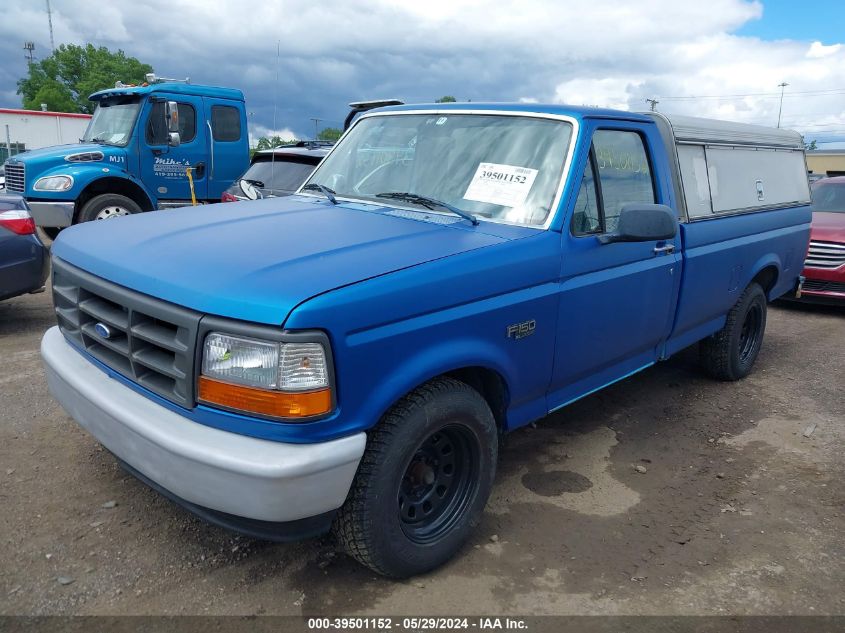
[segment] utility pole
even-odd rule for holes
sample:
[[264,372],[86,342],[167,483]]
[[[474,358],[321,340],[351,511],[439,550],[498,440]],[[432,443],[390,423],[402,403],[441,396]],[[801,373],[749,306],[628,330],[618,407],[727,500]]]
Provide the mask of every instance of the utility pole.
[[50,40],[52,52],[55,53],[55,49],[53,29],[52,18],[52,14],[50,0],[46,0],[47,11],[49,28]]
[[23,48],[25,52],[25,58],[28,59],[28,63],[30,66],[33,62],[33,53],[35,46],[33,42],[29,41],[25,42]]
[[780,128],[781,120],[782,107],[784,92],[784,88],[790,84],[783,82],[777,85],[781,88],[780,103],[778,117],[777,127]]
[[310,120],[314,121],[315,125],[315,131],[314,140],[318,140],[319,128],[319,122],[323,119],[315,118],[310,118]]
[[656,105],[660,102],[656,99],[652,98],[646,98],[645,101],[650,104],[650,108],[651,112],[656,110]]

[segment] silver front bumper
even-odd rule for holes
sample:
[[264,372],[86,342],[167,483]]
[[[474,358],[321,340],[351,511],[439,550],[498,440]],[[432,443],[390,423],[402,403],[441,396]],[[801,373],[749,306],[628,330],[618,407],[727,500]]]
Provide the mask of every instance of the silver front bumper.
[[294,521],[335,510],[343,504],[365,448],[366,437],[364,433],[326,442],[311,444],[290,444],[253,438],[212,428],[192,421],[152,401],[112,378],[86,359],[65,340],[57,326],[45,332],[41,345],[50,391],[70,415],[119,458],[161,487],[181,498],[197,505],[245,518],[276,522]]
[[37,226],[48,227],[66,227],[72,224],[75,202],[42,202],[28,202],[33,217]]

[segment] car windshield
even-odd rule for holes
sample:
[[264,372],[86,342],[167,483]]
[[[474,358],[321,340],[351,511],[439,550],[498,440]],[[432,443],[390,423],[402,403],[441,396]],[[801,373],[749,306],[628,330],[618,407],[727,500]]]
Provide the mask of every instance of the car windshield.
[[820,181],[812,186],[812,210],[822,212],[834,212],[845,213],[845,182],[839,182],[833,183]]
[[139,100],[118,102],[114,101],[101,101],[98,106],[81,140],[85,142],[94,142],[120,146],[125,146],[129,141],[140,106]]
[[240,179],[250,181],[254,185],[270,194],[277,193],[287,193],[295,191],[302,185],[315,168],[313,164],[276,157],[275,160],[265,159],[253,163]]
[[562,174],[572,132],[572,125],[563,121],[522,115],[468,114],[441,112],[421,114],[376,115],[362,118],[315,171],[308,183],[326,186],[339,198],[447,212],[442,203],[481,218],[530,225],[542,225],[549,216]]

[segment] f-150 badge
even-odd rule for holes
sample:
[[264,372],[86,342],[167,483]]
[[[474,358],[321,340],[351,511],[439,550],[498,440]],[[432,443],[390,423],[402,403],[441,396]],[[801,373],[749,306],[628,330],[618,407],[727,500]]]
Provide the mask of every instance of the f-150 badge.
[[507,328],[507,337],[516,340],[524,338],[533,334],[536,327],[536,322],[534,319],[510,325]]

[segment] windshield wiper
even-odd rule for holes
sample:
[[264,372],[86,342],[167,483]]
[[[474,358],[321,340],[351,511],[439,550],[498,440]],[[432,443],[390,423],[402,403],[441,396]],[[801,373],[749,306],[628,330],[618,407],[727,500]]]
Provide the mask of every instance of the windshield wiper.
[[112,145],[116,145],[113,143],[111,143],[104,138],[100,135],[98,135],[94,137],[88,142],[93,142],[99,144]]
[[302,188],[303,191],[309,190],[310,191],[318,191],[324,194],[327,199],[334,205],[339,204],[335,196],[336,192],[329,188],[321,184],[313,183],[309,183]]
[[376,194],[376,197],[398,200],[408,202],[422,206],[432,210],[436,207],[440,207],[448,210],[472,223],[474,225],[478,225],[479,221],[473,214],[436,199],[408,192],[385,192]]

